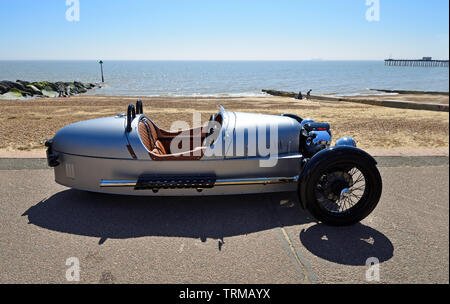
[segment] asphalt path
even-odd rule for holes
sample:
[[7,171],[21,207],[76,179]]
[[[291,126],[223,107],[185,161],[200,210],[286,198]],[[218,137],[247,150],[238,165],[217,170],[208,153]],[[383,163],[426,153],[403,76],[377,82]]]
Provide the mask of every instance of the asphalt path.
[[378,158],[384,185],[383,196],[376,210],[360,224],[343,228],[329,227],[318,223],[300,207],[295,193],[195,198],[150,198],[103,195],[72,190],[55,183],[52,170],[45,169],[45,160],[0,160],[0,283],[69,283],[66,278],[67,258],[76,257],[80,264],[80,283],[367,283],[366,274],[374,276],[373,268],[366,267],[367,258],[377,257],[380,283],[449,283],[449,172],[448,157],[392,157]]

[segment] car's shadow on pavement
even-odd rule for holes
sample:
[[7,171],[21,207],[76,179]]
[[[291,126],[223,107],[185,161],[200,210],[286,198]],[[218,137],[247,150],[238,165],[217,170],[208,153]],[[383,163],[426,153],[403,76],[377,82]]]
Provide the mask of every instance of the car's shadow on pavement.
[[[122,239],[152,236],[196,238],[206,242],[207,238],[218,240],[220,250],[223,238],[249,234],[282,226],[287,227],[311,223],[315,222],[308,212],[301,209],[295,193],[287,193],[229,196],[197,197],[139,197],[99,194],[75,190],[66,190],[55,194],[28,209],[23,215],[28,217],[29,223],[49,230],[72,234],[100,238],[99,244],[103,244],[108,239]],[[342,247],[350,256],[363,248],[355,240],[372,236],[375,241],[373,248],[383,245],[384,251],[386,243],[391,243],[380,232],[361,225],[345,228],[335,228],[322,225],[314,225],[300,235],[303,245],[314,254],[333,261],[348,264],[348,260],[335,257],[330,251],[339,250],[339,242],[343,242]],[[326,246],[321,238],[324,232],[329,235],[329,241]]]
[[368,258],[376,258],[381,263],[386,261],[392,258],[394,253],[394,247],[390,240],[385,235],[378,231],[365,225],[359,224],[347,227],[332,227],[321,224],[317,224],[307,229],[303,229],[300,233],[300,240],[304,247],[317,256],[326,260],[340,264],[356,266],[365,266]]
[[[280,212],[284,214],[285,225],[295,225],[304,223],[308,220],[303,212],[300,216],[288,215],[295,205],[291,202],[291,209],[276,203],[275,198],[283,199],[283,194],[270,194],[227,196],[189,197],[140,197],[100,194],[74,190],[64,190],[38,203],[26,211],[23,215],[28,217],[29,223],[51,230],[66,233],[100,238],[104,240],[109,239],[124,239],[151,236],[196,238],[204,241],[208,238],[218,240],[228,237],[248,234],[273,228],[279,225],[276,216]],[[285,199],[290,200],[293,195]]]

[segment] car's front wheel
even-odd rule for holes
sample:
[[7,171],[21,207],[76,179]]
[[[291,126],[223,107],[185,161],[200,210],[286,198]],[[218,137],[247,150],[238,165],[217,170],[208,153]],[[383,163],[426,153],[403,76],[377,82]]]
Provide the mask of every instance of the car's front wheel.
[[380,174],[375,164],[355,155],[348,155],[348,157],[344,157],[337,155],[329,155],[332,157],[326,158],[316,164],[302,187],[302,197],[305,201],[305,205],[312,215],[320,221],[328,225],[341,226],[352,225],[366,218],[376,207],[380,199],[382,191],[382,182]]

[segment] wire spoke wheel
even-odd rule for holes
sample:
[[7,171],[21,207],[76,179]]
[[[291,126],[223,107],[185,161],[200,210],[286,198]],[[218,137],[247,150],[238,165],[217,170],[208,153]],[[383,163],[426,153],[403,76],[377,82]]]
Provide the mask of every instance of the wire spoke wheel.
[[339,226],[351,225],[361,221],[369,215],[376,207],[380,199],[382,191],[382,181],[381,176],[374,160],[359,150],[344,148],[338,148],[322,153],[319,158],[314,161],[314,157],[306,171],[305,177],[301,182],[299,188],[299,194],[302,201],[314,217],[325,224]]
[[345,213],[354,207],[363,198],[366,188],[366,179],[364,175],[357,167],[354,167],[349,170],[343,171],[339,169],[331,170],[323,174],[316,186],[316,198],[322,208],[326,209],[328,211],[336,214]]

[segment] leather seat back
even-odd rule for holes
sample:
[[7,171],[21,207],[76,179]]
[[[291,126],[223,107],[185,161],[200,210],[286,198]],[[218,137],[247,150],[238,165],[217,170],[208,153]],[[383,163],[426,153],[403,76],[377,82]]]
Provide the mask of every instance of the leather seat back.
[[159,139],[158,141],[158,133],[155,126],[152,122],[145,118],[139,122],[139,134],[143,143],[149,152],[150,151],[158,155],[166,155],[167,153],[163,145]]

